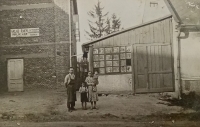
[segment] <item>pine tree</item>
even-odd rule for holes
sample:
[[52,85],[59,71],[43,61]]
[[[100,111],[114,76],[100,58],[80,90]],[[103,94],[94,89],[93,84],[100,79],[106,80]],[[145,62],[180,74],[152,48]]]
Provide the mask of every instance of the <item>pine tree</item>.
[[112,30],[110,20],[111,19],[107,18],[106,25],[107,25],[105,30],[106,34],[111,34],[112,32]]
[[90,29],[90,32],[86,31],[86,32],[92,40],[93,39],[99,38],[101,37],[105,34],[107,33],[105,32],[106,30],[107,25],[106,24],[105,18],[108,14],[108,12],[104,14],[103,15],[103,11],[104,7],[101,7],[101,3],[98,1],[97,5],[95,5],[95,7],[93,11],[89,11],[88,14],[88,15],[94,19],[94,21],[88,20]]
[[96,39],[108,34],[110,34],[114,32],[119,31],[121,25],[121,21],[120,18],[117,18],[116,14],[113,14],[111,18],[108,17],[108,11],[107,13],[103,13],[103,11],[104,7],[101,7],[101,3],[98,1],[97,5],[95,5],[95,8],[91,11],[88,12],[88,14],[93,20],[94,21],[88,20],[89,27],[90,29],[90,33],[89,31],[85,31],[87,35],[88,35],[90,40]]
[[119,31],[121,24],[120,18],[117,18],[116,14],[113,14],[112,17],[112,33],[118,31]]

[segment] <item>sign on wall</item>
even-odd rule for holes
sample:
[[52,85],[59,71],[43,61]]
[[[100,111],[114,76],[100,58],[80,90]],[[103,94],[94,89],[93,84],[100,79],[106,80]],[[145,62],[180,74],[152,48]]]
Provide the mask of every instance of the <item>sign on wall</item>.
[[11,37],[32,37],[39,36],[39,28],[25,28],[21,29],[12,29],[10,30],[11,34]]

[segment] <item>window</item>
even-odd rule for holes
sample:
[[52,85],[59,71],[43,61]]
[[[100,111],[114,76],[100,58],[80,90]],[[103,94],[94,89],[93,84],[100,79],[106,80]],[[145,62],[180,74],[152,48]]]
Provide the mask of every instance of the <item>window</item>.
[[156,2],[150,2],[150,7],[157,7],[158,5],[158,3]]
[[93,64],[94,70],[96,70],[101,74],[119,73],[128,73],[132,72],[131,59],[131,46],[123,46],[121,47],[117,47],[97,48],[93,49]]

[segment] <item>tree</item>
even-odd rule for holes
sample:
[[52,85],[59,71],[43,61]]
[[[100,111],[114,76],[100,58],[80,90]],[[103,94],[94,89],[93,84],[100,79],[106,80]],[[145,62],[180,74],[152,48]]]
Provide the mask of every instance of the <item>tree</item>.
[[103,11],[104,7],[101,7],[101,3],[98,1],[97,5],[95,5],[95,8],[91,11],[88,12],[88,14],[93,20],[94,21],[88,20],[89,24],[88,22],[90,28],[90,32],[86,31],[85,31],[90,38],[89,39],[91,40],[99,38],[105,35],[110,34],[119,30],[121,25],[121,23],[120,18],[117,18],[116,14],[113,14],[111,18],[108,17],[109,12],[103,13]]
[[114,32],[119,31],[121,24],[120,18],[117,18],[115,14],[113,14],[112,17],[112,32]]
[[105,18],[108,14],[108,12],[104,14],[103,15],[103,11],[104,7],[101,7],[101,3],[98,1],[97,5],[95,5],[95,7],[93,11],[89,11],[88,14],[88,15],[94,19],[94,21],[88,20],[90,29],[90,32],[86,31],[86,32],[92,40],[93,39],[94,39],[102,37],[106,32],[105,33],[107,26],[105,20]]
[[[113,14],[111,19],[107,18],[106,24],[107,26],[105,31],[107,35],[108,34],[115,33],[113,32],[119,31],[121,24],[120,18],[117,18],[116,14]],[[112,19],[112,24],[111,22]]]
[[112,27],[111,26],[110,20],[111,19],[107,18],[106,23],[106,29],[105,30],[106,34],[108,34],[112,33],[112,29],[111,31]]

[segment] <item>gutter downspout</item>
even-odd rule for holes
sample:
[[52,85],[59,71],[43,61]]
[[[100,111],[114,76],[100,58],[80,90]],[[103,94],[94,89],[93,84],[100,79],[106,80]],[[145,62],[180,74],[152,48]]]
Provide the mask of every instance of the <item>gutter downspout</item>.
[[178,29],[178,32],[176,38],[178,43],[178,47],[177,62],[177,69],[178,73],[177,76],[178,74],[178,78],[179,92],[179,99],[181,99],[182,94],[182,90],[181,75],[181,68],[180,61],[181,49],[180,40],[181,30],[181,26],[178,26],[177,31]]
[[70,52],[70,67],[72,67],[72,56],[71,58],[72,54],[72,35],[71,30],[72,32],[71,23],[71,0],[68,1],[70,1],[69,4],[69,36],[70,50],[69,48]]

